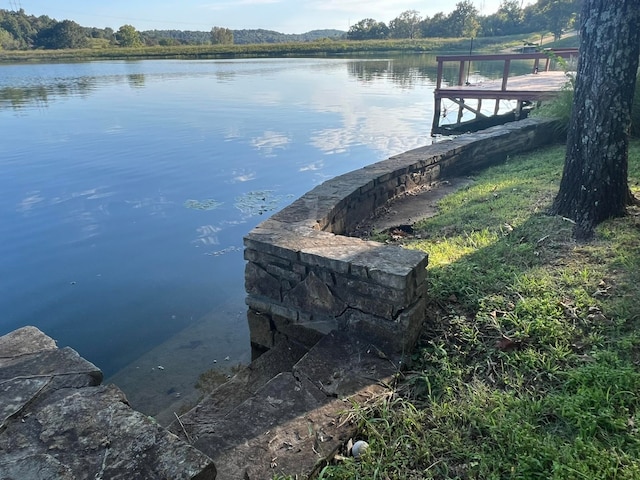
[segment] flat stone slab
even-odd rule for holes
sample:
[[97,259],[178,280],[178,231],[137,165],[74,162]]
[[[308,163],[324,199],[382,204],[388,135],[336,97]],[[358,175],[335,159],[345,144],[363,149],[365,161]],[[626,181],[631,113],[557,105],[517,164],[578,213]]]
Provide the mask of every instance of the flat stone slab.
[[[210,459],[165,430],[148,417],[129,408],[123,393],[113,385],[90,388],[58,390],[37,401],[33,410],[23,414],[19,420],[10,424],[0,435],[0,450],[2,454],[0,462],[0,478],[41,478],[36,473],[41,463],[65,473],[61,478],[85,479],[146,478],[195,479],[215,479],[215,469]],[[30,472],[27,476],[15,476],[19,472]]]
[[202,401],[200,405],[182,417],[182,426],[172,425],[173,431],[184,438],[188,435],[194,446],[212,458],[218,467],[218,480],[259,480],[272,478],[276,474],[304,478],[323,467],[355,435],[356,427],[347,415],[354,403],[362,405],[372,401],[389,392],[388,386],[397,370],[397,363],[376,346],[345,332],[332,332],[321,340],[287,372],[280,373],[232,409],[228,409],[226,398],[231,393],[222,389]]
[[95,386],[100,384],[103,377],[102,373],[96,366],[84,359],[73,349],[66,347],[58,350],[46,350],[36,353],[22,355],[12,359],[5,358],[0,360],[0,382],[17,378],[46,378],[52,381],[56,380],[59,386],[63,385],[69,387],[73,386],[78,388],[86,386]]
[[207,424],[207,432],[201,431],[201,436],[193,440],[195,446],[213,458],[218,468],[218,480],[246,479],[251,480],[269,479],[278,474],[304,478],[319,465],[331,458],[353,433],[354,428],[352,424],[341,425],[343,414],[351,407],[349,402],[328,397],[305,379],[299,380],[287,371],[276,376],[254,395],[241,404],[224,418]]
[[[224,418],[234,409],[252,396],[269,381],[280,373],[286,371],[291,371],[292,367],[309,351],[304,346],[283,341],[256,359],[226,382],[216,388],[193,408],[176,419],[168,426],[169,430],[178,435],[182,435],[186,440],[185,431],[189,436],[188,441],[193,441],[211,430],[211,425]],[[201,421],[206,418],[206,422]]]
[[46,350],[55,350],[57,347],[55,340],[43,334],[37,327],[27,326],[14,331],[0,337],[0,358],[11,358],[26,354],[31,354]]
[[387,389],[386,385],[392,384],[394,375],[398,373],[401,366],[401,357],[387,354],[388,348],[375,344],[353,334],[332,332],[319,341],[317,345],[294,366],[293,372],[297,378],[306,378],[328,396],[339,398],[347,398],[356,393],[367,392],[373,396],[383,393]]
[[149,417],[131,409],[123,392],[113,385],[101,386],[102,372],[94,365],[81,357],[71,348],[58,349],[52,339],[33,327],[25,327],[0,338],[0,467],[0,479],[74,479],[183,479],[212,480],[216,478],[216,469],[211,459],[166,430]]

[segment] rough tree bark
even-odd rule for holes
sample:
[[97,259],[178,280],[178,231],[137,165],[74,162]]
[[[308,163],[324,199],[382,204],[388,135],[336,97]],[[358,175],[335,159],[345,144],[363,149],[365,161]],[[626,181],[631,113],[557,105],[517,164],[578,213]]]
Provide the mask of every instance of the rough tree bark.
[[587,240],[593,236],[595,226],[605,219],[625,215],[627,206],[634,200],[628,187],[627,171],[628,155],[628,135],[640,49],[640,0],[584,0],[582,14],[581,38],[572,117],[569,126],[565,164],[559,192],[551,209],[551,213],[562,215],[575,221],[574,239]]

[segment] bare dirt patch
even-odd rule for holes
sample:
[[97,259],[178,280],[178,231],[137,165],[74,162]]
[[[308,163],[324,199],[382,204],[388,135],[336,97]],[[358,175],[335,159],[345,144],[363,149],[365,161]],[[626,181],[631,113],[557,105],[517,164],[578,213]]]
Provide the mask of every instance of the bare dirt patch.
[[399,230],[408,234],[412,234],[412,227],[416,222],[438,215],[438,202],[445,196],[473,183],[472,179],[465,177],[456,177],[421,186],[391,200],[377,210],[373,215],[359,223],[350,235],[362,238],[369,238],[374,234]]

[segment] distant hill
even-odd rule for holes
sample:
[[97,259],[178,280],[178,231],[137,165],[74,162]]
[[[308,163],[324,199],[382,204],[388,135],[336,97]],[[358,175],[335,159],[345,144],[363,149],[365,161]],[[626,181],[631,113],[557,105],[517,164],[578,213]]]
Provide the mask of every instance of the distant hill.
[[[235,44],[281,43],[296,42],[304,42],[313,41],[325,38],[333,39],[344,38],[347,32],[332,29],[316,30],[301,34],[286,34],[271,30],[257,29],[244,29],[240,30],[233,30]],[[160,30],[150,30],[141,32],[143,38],[153,39],[157,41],[164,39],[169,39],[180,43],[197,44],[205,44],[211,41],[210,32],[200,31]]]

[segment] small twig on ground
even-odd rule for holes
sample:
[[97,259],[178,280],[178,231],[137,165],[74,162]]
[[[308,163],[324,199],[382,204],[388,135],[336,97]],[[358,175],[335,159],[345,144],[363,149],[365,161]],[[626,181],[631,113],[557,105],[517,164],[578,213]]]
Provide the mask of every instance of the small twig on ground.
[[182,423],[180,418],[177,414],[176,412],[173,412],[181,427],[184,433],[189,444],[193,444],[193,443],[185,428],[183,423]]

